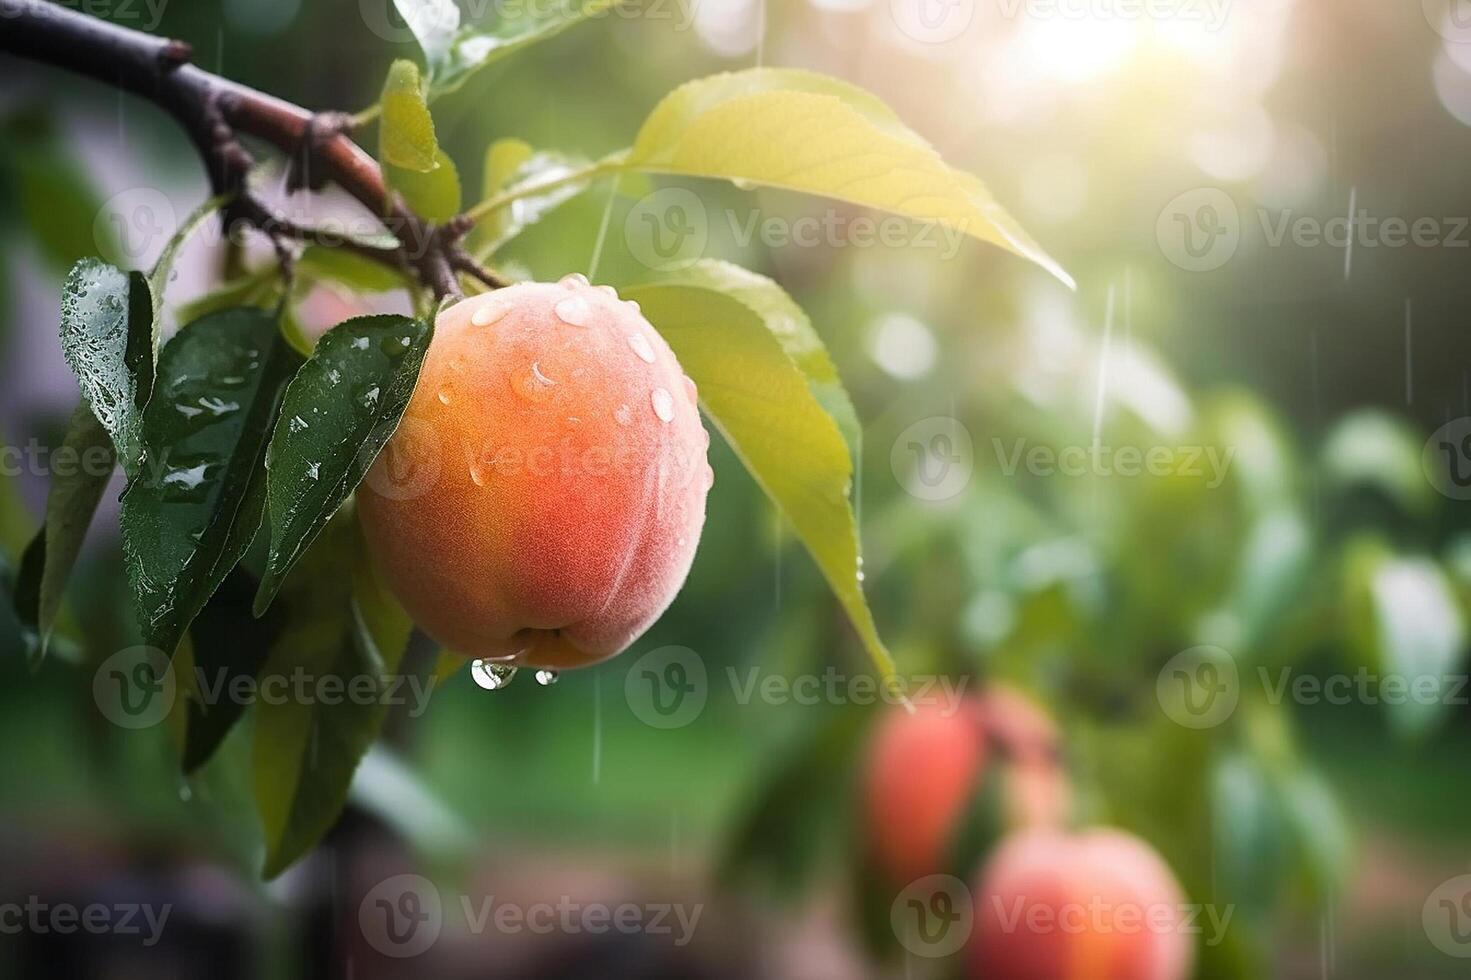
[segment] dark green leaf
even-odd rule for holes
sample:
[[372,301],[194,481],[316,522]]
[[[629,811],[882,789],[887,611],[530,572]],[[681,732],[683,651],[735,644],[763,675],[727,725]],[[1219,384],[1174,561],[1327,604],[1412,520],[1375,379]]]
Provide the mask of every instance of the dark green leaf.
[[80,382],[83,398],[112,439],[125,469],[132,476],[143,457],[143,410],[153,390],[155,374],[156,335],[150,291],[146,279],[139,273],[126,273],[96,259],[84,259],[73,268],[64,287],[61,316],[61,337],[64,356]]
[[24,606],[16,610],[38,637],[37,657],[45,656],[60,610],[66,585],[97,507],[111,477],[117,457],[110,437],[87,406],[81,403],[73,413],[61,451],[53,458],[52,481],[48,497],[46,523],[26,552],[27,560],[22,569],[16,595],[24,597]]
[[123,497],[121,525],[126,563],[147,642],[171,655],[187,627],[249,545],[259,527],[265,496],[265,474],[262,464],[282,391],[299,360],[279,336],[274,317],[263,310],[240,308],[216,313],[183,329],[165,349],[159,363],[159,386],[143,418],[148,463],[130,483]]
[[388,676],[396,671],[412,626],[378,583],[363,555],[356,519],[344,510],[326,527],[285,584],[281,596],[285,626],[261,673],[262,683],[278,675],[289,684],[294,676],[305,677],[311,692],[322,692],[324,679],[353,696],[330,699],[315,695],[261,703],[254,719],[253,787],[266,841],[265,877],[273,877],[311,848],[332,825],[344,804],[357,764],[378,735],[387,711]]
[[265,609],[294,564],[355,488],[393,433],[412,394],[433,330],[427,324],[395,314],[351,319],[330,330],[288,388],[267,458],[269,508],[270,552],[256,602],[257,614]]

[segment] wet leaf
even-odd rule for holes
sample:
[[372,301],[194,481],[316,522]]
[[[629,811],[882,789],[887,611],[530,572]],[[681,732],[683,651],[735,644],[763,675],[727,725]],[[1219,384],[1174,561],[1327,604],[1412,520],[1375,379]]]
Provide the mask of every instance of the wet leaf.
[[547,0],[547,2],[525,5],[521,16],[507,18],[490,30],[471,29],[463,30],[444,58],[436,62],[431,59],[430,80],[430,98],[435,98],[459,88],[475,73],[528,46],[550,38],[586,19],[600,15],[615,6],[617,0]]
[[158,389],[143,418],[148,461],[124,492],[121,519],[125,560],[146,642],[171,655],[187,627],[249,545],[259,527],[265,492],[264,455],[283,390],[299,360],[280,338],[274,317],[265,311],[243,308],[219,312],[187,326],[167,345],[160,359]]
[[136,471],[143,455],[143,412],[154,386],[156,351],[156,329],[152,314],[153,304],[146,279],[139,273],[126,273],[96,259],[84,259],[73,268],[64,285],[61,318],[61,338],[64,356],[79,381],[84,399],[112,439],[127,473]]
[[408,60],[399,59],[391,65],[381,97],[382,113],[379,128],[379,159],[383,166],[422,173],[434,170],[438,165],[436,157],[439,151],[433,120],[424,97],[423,86],[418,67]]
[[395,314],[351,319],[330,330],[318,343],[314,354],[289,385],[267,457],[270,542],[269,558],[256,600],[257,614],[266,608],[293,565],[356,487],[393,433],[413,391],[433,330],[425,323]]

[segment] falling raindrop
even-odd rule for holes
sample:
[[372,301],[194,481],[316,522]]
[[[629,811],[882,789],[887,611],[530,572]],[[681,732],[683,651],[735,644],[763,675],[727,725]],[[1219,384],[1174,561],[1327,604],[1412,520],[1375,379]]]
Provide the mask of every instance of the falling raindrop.
[[480,327],[487,327],[497,322],[506,315],[507,308],[497,305],[487,304],[477,309],[470,319],[473,326]]
[[592,322],[593,310],[587,300],[581,297],[571,297],[556,303],[555,312],[559,319],[568,324],[581,327],[589,326]]
[[477,685],[485,690],[499,690],[509,685],[517,672],[517,668],[511,665],[482,659],[472,661],[471,670],[471,675]]
[[559,280],[559,284],[565,288],[569,288],[584,287],[589,285],[589,280],[583,273],[572,273],[565,276]]
[[656,416],[662,421],[667,423],[672,421],[674,417],[674,409],[673,396],[664,388],[660,387],[654,389],[651,393],[651,403]]
[[536,671],[534,677],[537,684],[543,686],[550,686],[556,683],[559,676],[556,671],[542,668]]
[[627,340],[630,347],[639,358],[645,362],[651,364],[655,363],[655,353],[649,340],[641,333],[635,333],[628,336]]

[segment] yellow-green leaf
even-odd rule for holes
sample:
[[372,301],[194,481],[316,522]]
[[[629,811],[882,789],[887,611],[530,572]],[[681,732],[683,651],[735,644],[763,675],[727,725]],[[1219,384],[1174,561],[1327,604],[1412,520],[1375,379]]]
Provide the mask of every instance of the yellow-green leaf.
[[390,68],[381,96],[382,118],[379,129],[379,157],[383,165],[414,172],[427,173],[438,167],[439,149],[432,117],[428,108],[418,67],[411,61],[401,59],[395,61]]
[[625,289],[624,295],[639,302],[646,316],[673,348],[680,362],[700,388],[702,407],[764,491],[781,510],[822,571],[880,670],[887,676],[893,672],[893,663],[879,636],[862,591],[857,525],[849,497],[853,474],[853,462],[839,425],[823,404],[818,392],[837,384],[836,375],[804,317],[776,284],[748,273],[740,275],[724,264],[703,262],[654,281]]
[[410,207],[422,217],[432,222],[445,222],[460,212],[461,188],[457,170],[451,159],[440,149],[436,148],[435,157],[437,164],[433,170],[421,172],[385,164],[383,170],[389,185],[399,192]]
[[692,81],[670,93],[647,118],[622,166],[637,170],[756,183],[836,198],[936,224],[1000,246],[1041,266],[1070,286],[1074,283],[1065,271],[1038,246],[974,176],[952,169],[928,143],[907,127],[876,96],[839,80],[800,70],[759,68]]

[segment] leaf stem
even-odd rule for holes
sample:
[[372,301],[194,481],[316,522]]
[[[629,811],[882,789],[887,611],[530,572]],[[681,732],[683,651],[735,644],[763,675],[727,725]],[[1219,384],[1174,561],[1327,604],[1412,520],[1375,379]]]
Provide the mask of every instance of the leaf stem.
[[590,180],[607,173],[615,172],[621,168],[628,151],[624,150],[609,155],[582,168],[576,169],[557,177],[539,183],[521,185],[507,189],[475,205],[466,211],[462,217],[476,223],[498,210],[520,199],[546,193],[576,183]]

